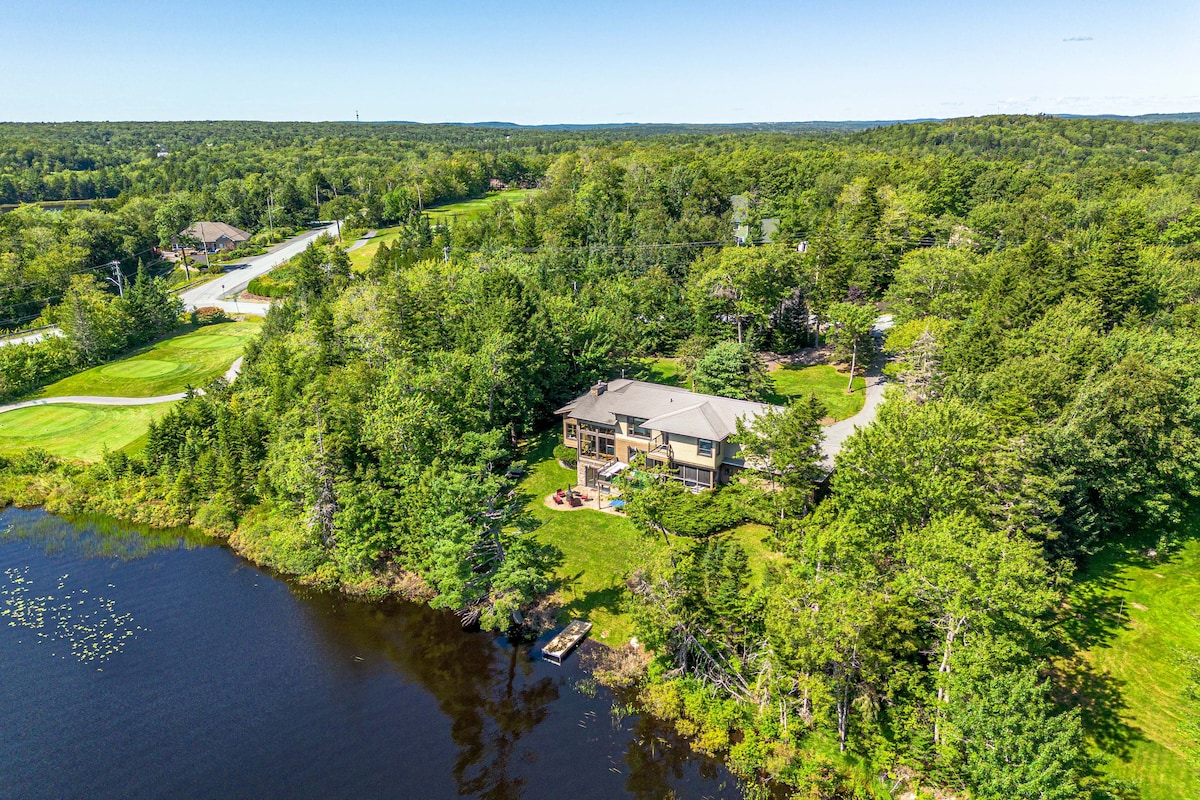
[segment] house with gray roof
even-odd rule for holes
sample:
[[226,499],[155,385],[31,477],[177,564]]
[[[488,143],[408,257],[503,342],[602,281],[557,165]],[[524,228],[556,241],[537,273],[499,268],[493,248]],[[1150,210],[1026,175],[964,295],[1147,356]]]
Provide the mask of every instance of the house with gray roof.
[[775,406],[767,404],[696,393],[682,388],[625,379],[599,383],[555,413],[563,417],[563,444],[578,451],[578,483],[600,489],[641,453],[650,464],[667,468],[674,477],[695,488],[708,488],[724,483],[747,466],[739,454],[740,446],[729,441],[739,417],[748,423]]
[[232,249],[251,238],[251,234],[226,223],[207,221],[201,221],[193,224],[180,233],[176,240],[176,249],[182,240],[189,239],[200,243],[200,249],[210,253],[222,250]]

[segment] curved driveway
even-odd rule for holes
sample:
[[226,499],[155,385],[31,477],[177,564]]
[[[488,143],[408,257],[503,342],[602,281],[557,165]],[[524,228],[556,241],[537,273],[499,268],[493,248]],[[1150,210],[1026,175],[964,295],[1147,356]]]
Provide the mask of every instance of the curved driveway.
[[[183,399],[186,395],[186,391],[172,394],[152,397],[79,396],[62,396],[43,398],[20,402],[0,407],[0,413],[31,407],[58,404],[71,404],[121,406],[137,406],[171,402]],[[243,360],[240,356],[222,376],[229,382],[233,382],[240,372]],[[203,394],[203,389],[196,389],[194,393]]]
[[867,373],[864,404],[862,409],[853,416],[835,423],[822,429],[823,437],[821,444],[822,462],[828,471],[833,469],[835,459],[845,441],[861,427],[866,427],[873,422],[884,395],[885,381],[881,373],[875,368]]
[[[821,446],[823,466],[830,472],[834,467],[834,462],[844,443],[858,428],[868,426],[874,421],[878,408],[884,397],[885,379],[882,373],[882,350],[866,371],[866,385],[863,409],[851,417],[824,428]],[[892,314],[885,314],[878,317],[872,327],[875,336],[880,338],[893,324]]]

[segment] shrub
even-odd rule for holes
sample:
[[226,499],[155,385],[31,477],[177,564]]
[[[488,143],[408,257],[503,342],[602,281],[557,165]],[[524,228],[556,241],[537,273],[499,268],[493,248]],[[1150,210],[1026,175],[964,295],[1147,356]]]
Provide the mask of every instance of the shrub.
[[557,460],[570,467],[575,467],[578,457],[578,450],[561,444],[556,446],[553,451],[553,455]]
[[209,325],[228,321],[229,318],[221,308],[209,306],[196,309],[192,314],[192,319],[195,324],[200,325]]
[[263,297],[282,298],[292,294],[295,285],[287,281],[276,280],[269,275],[264,275],[252,280],[246,290],[251,294]]
[[664,512],[662,519],[666,529],[678,535],[704,537],[730,529],[744,522],[755,521],[774,524],[770,511],[762,507],[762,500],[740,483],[732,483],[726,486],[696,494],[686,493],[679,495]]

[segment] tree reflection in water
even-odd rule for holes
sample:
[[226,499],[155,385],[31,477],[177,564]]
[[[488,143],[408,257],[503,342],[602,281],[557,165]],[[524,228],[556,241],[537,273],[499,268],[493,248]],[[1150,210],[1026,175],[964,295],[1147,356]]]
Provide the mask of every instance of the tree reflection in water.
[[50,515],[39,509],[29,510],[11,508],[3,510],[3,517],[0,521],[0,539],[26,542],[44,549],[47,555],[72,555],[89,558],[117,558],[126,560],[143,557],[159,550],[212,546],[218,541],[190,528],[159,529],[123,522],[99,515],[81,515],[66,517]]
[[[624,788],[631,796],[647,800],[687,794],[678,791],[680,782],[695,784],[698,777],[707,785],[694,796],[738,796],[731,778],[721,765],[692,751],[685,742],[651,718],[628,716],[615,726],[603,725],[616,698],[601,687],[595,697],[587,697],[572,686],[583,675],[576,666],[556,667],[530,659],[530,646],[513,646],[504,639],[481,633],[464,633],[455,616],[410,603],[367,604],[328,595],[299,592],[334,648],[368,659],[382,659],[431,693],[448,719],[457,752],[450,767],[460,794],[496,800],[514,800],[528,795],[531,776],[537,786],[553,785],[556,773],[575,768],[624,773]],[[553,713],[579,720],[569,739],[542,736],[538,727]],[[603,748],[611,751],[605,764]]]

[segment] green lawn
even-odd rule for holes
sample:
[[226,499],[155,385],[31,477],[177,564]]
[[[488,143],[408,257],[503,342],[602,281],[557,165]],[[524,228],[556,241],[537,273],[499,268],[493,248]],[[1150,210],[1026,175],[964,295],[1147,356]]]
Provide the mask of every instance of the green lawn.
[[1076,676],[1080,691],[1095,710],[1085,718],[1093,742],[1102,750],[1115,755],[1110,768],[1112,775],[1137,782],[1145,800],[1189,800],[1200,797],[1200,764],[1189,764],[1185,752],[1190,744],[1180,725],[1190,709],[1193,719],[1200,718],[1200,702],[1185,699],[1185,678],[1179,655],[1182,650],[1200,654],[1200,539],[1193,539],[1165,563],[1122,564],[1113,557],[1099,557],[1074,593],[1073,607],[1081,618],[1080,629],[1096,642],[1083,654],[1089,669]]
[[[806,367],[782,367],[770,373],[775,386],[775,393],[767,397],[767,401],[782,405],[794,398],[815,394],[825,405],[830,418],[835,421],[845,419],[852,416],[862,409],[865,398],[865,378],[859,377],[854,378],[854,390],[852,394],[846,394],[848,374],[841,374],[832,365],[817,365]],[[655,358],[647,361],[644,368],[638,375],[637,379],[666,385],[687,387],[687,383],[681,378],[678,358]]]
[[36,446],[61,457],[84,461],[97,461],[106,447],[111,450],[122,449],[143,439],[150,421],[158,418],[173,404],[164,404],[126,407],[65,404],[31,407],[0,414],[0,453],[12,453]]
[[401,231],[400,227],[378,229],[375,236],[370,239],[364,246],[348,253],[352,270],[358,274],[366,271],[379,247],[385,243],[390,244],[398,238]]
[[[529,501],[529,509],[541,523],[535,534],[539,541],[553,545],[562,552],[563,559],[556,571],[557,599],[563,606],[560,623],[572,618],[584,618],[594,622],[593,637],[613,646],[624,644],[635,634],[632,620],[624,608],[626,595],[625,578],[646,557],[664,546],[661,539],[644,536],[623,516],[587,509],[569,512],[549,509],[544,504],[544,497],[576,481],[576,471],[562,468],[551,456],[552,447],[559,441],[557,430],[543,435],[529,455],[530,472],[519,488]],[[745,548],[757,579],[761,580],[769,563],[782,563],[784,557],[771,549],[765,540],[769,530],[764,526],[747,523],[723,535],[730,535]]]
[[456,203],[447,204],[424,209],[432,224],[452,224],[456,221],[470,219],[501,200],[505,200],[514,205],[520,202],[526,197],[537,191],[536,189],[508,189],[503,191],[490,194],[484,197]]
[[849,375],[840,373],[831,365],[816,365],[806,367],[782,367],[770,373],[776,388],[776,394],[767,398],[770,402],[783,404],[792,399],[813,394],[826,406],[828,416],[835,420],[841,420],[852,416],[862,409],[865,399],[865,378],[855,376],[853,393],[847,395],[846,390]]
[[[485,209],[503,199],[515,205],[535,191],[531,189],[509,189],[471,200],[428,208],[424,211],[429,217],[432,224],[452,224],[456,221],[472,218]],[[378,229],[376,236],[371,239],[362,247],[349,253],[352,269],[356,272],[364,272],[368,268],[373,257],[381,244],[390,244],[398,238],[401,231],[400,227]]]
[[564,607],[564,618],[582,617],[594,622],[593,638],[616,645],[627,642],[633,634],[632,622],[622,611],[625,593],[624,578],[636,562],[636,553],[646,546],[646,540],[625,517],[593,510],[567,512],[547,509],[543,501],[546,496],[576,480],[576,471],[562,468],[552,457],[551,451],[558,438],[553,432],[544,436],[529,457],[530,473],[521,485],[521,490],[528,498],[530,511],[542,523],[535,534],[540,541],[553,545],[563,552],[563,560],[556,572],[558,583],[557,598]]
[[151,397],[183,391],[187,386],[200,387],[225,373],[229,367],[241,354],[247,341],[260,330],[261,321],[225,323],[203,327],[160,341],[125,359],[96,367],[68,377],[44,388],[37,396],[42,397],[85,395],[128,397]]
[[682,386],[687,389],[687,384],[681,376],[681,367],[677,358],[654,358],[647,361],[645,367],[638,373],[637,378],[639,380],[673,386]]

